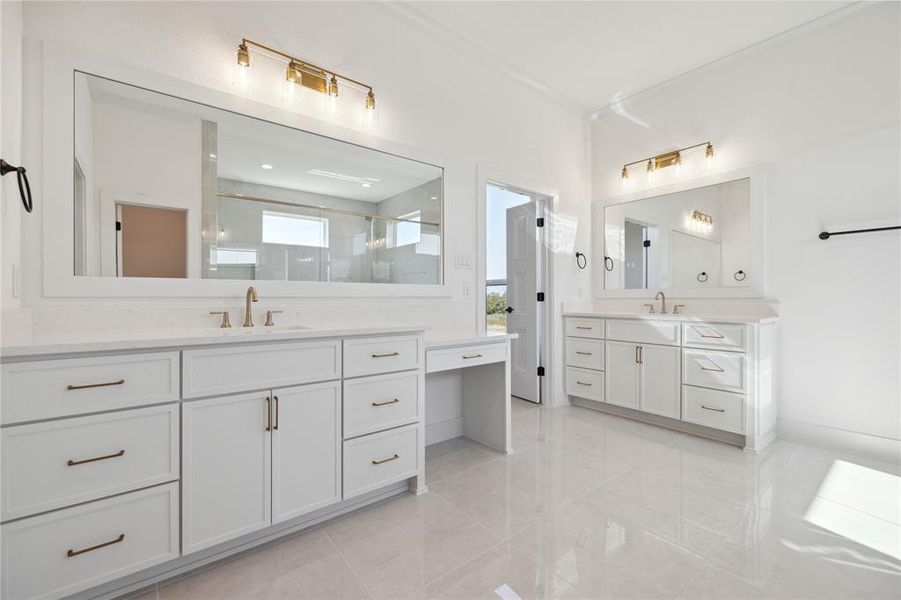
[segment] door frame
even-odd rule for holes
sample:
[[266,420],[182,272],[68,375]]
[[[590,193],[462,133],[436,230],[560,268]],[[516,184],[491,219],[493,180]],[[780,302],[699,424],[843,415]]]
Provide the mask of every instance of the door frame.
[[563,391],[557,389],[559,367],[562,363],[562,357],[557,357],[557,346],[554,334],[562,317],[554,304],[555,298],[554,256],[550,249],[554,247],[554,217],[559,199],[559,189],[553,186],[482,165],[477,165],[477,191],[476,240],[477,244],[476,279],[476,328],[480,335],[486,331],[487,324],[486,311],[487,245],[486,236],[487,214],[487,186],[491,184],[533,196],[545,197],[543,215],[545,220],[543,249],[539,253],[538,264],[543,266],[545,300],[541,318],[543,339],[539,343],[539,364],[545,368],[545,375],[540,381],[541,405],[554,406],[564,403]]

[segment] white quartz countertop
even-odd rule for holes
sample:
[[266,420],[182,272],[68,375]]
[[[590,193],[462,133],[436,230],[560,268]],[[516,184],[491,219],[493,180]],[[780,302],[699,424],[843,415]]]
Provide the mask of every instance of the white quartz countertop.
[[166,348],[229,344],[249,344],[272,341],[287,341],[334,337],[412,333],[421,333],[425,328],[414,325],[392,325],[331,324],[313,327],[295,325],[246,328],[237,327],[226,329],[215,328],[175,329],[168,331],[122,331],[72,334],[45,334],[4,338],[0,347],[0,359],[103,352],[148,350]]
[[733,315],[719,315],[683,314],[676,315],[668,314],[646,314],[582,311],[563,311],[563,317],[577,317],[623,319],[648,320],[654,321],[658,320],[692,322],[729,323],[769,323],[777,321],[778,317],[773,316]]
[[518,334],[473,335],[472,333],[442,332],[436,331],[434,332],[426,332],[425,339],[425,343],[426,349],[432,349],[452,347],[472,345],[477,345],[501,342],[518,338]]

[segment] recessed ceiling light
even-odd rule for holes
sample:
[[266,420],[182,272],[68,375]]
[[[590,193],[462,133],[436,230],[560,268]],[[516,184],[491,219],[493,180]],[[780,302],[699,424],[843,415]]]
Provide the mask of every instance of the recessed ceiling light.
[[363,188],[367,188],[371,187],[371,184],[369,183],[363,183],[361,184]]
[[429,200],[433,200],[433,201],[438,199],[437,196],[433,196],[429,198],[431,199]]
[[273,166],[270,164],[266,163],[259,165],[264,169],[269,170],[273,169]]
[[212,159],[216,159],[217,157],[218,156],[214,153],[209,153],[209,157]]
[[370,177],[361,177],[318,169],[312,169],[307,172],[312,175],[314,175],[336,179],[342,181],[366,184],[379,183],[381,179]]

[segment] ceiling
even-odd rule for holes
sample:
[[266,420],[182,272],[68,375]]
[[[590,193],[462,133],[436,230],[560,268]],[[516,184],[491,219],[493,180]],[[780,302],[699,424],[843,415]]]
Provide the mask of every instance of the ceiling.
[[583,110],[595,110],[847,6],[850,2],[739,1],[717,2],[534,2],[510,1],[459,2],[438,1],[403,3],[400,10],[468,48],[468,52],[492,59],[495,66]]

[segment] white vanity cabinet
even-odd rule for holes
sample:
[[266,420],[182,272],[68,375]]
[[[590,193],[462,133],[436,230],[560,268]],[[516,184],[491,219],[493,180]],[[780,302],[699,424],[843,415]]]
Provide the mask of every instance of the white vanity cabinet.
[[[706,321],[684,317],[625,318],[579,313],[566,318],[566,394],[578,401],[591,401],[590,406],[610,410],[628,409],[617,413],[743,445],[747,450],[758,451],[775,437],[776,406],[774,389],[775,319],[735,323]],[[600,354],[603,358],[603,368],[599,367],[593,355]],[[594,387],[600,382],[604,388],[601,393]],[[603,343],[603,352],[597,350],[597,343]],[[603,331],[604,341],[597,340]]]

